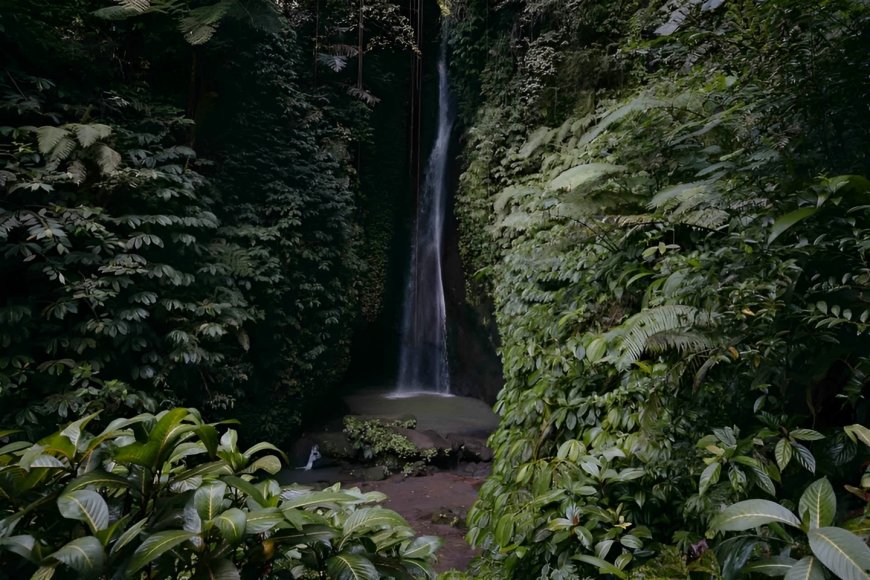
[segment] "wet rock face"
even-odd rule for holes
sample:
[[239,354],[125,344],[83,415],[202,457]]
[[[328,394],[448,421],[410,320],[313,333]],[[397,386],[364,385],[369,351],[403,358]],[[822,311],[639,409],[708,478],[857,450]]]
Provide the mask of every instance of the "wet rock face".
[[[501,360],[497,354],[497,349],[500,343],[493,313],[494,309],[490,299],[473,288],[473,283],[465,282],[470,278],[464,270],[459,251],[459,233],[451,202],[445,225],[444,239],[443,276],[448,334],[447,338],[449,366],[451,379],[451,392],[456,395],[474,397],[493,405],[504,383]],[[458,179],[455,173],[450,177],[451,191],[456,191]]]

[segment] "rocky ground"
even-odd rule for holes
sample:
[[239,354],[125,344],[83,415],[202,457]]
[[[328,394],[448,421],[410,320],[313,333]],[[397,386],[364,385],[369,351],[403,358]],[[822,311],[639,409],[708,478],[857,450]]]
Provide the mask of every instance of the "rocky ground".
[[295,469],[282,472],[280,478],[283,483],[293,482],[318,486],[340,481],[344,487],[359,487],[366,491],[379,491],[389,496],[385,506],[401,514],[419,535],[434,535],[444,539],[436,570],[465,569],[475,553],[465,541],[467,512],[477,497],[478,490],[489,473],[492,455],[485,441],[497,424],[497,418],[487,404],[475,399],[460,397],[442,397],[424,394],[401,398],[390,398],[385,392],[369,391],[344,398],[350,415],[361,418],[389,421],[414,419],[415,428],[392,426],[394,432],[408,439],[420,450],[435,449],[438,457],[416,476],[407,477],[371,460],[366,461],[360,455],[360,451],[342,430],[342,421],[337,421],[319,431],[307,433],[296,443],[291,460],[300,467],[306,463],[312,446],[316,445],[322,455],[310,471]]

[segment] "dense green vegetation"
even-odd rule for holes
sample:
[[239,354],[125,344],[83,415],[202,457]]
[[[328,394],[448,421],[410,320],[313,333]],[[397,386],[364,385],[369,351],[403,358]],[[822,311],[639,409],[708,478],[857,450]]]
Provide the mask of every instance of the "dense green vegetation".
[[270,443],[258,443],[242,452],[236,431],[203,420],[195,409],[176,408],[156,415],[146,414],[113,420],[97,433],[86,430],[99,414],[89,415],[34,443],[16,441],[0,448],[0,486],[4,499],[0,529],[4,577],[63,578],[332,578],[338,580],[388,576],[397,578],[432,577],[431,565],[440,540],[432,537],[416,537],[400,515],[376,505],[386,499],[383,494],[333,486],[318,492],[301,486],[281,486],[272,478],[261,479],[261,471],[274,476],[282,468],[281,452]]
[[[453,2],[452,65],[465,124],[465,165],[457,201],[466,264],[495,300],[506,384],[498,400],[501,426],[491,439],[496,466],[469,518],[469,540],[484,551],[471,573],[484,578],[573,578],[606,575],[642,578],[735,577],[747,563],[780,557],[779,575],[800,559],[790,577],[823,577],[821,563],[842,578],[865,578],[870,552],[859,536],[867,537],[866,425],[870,271],[867,266],[870,53],[868,5],[856,0],[800,1],[494,2]],[[712,521],[724,506],[750,498],[789,506],[805,523],[809,538],[789,528],[798,518],[759,517],[728,528]],[[853,560],[848,564],[818,550],[819,537],[835,521],[847,531],[832,532]],[[825,488],[825,521],[805,520],[803,491]]]
[[[481,309],[494,302],[505,382],[497,403],[502,423],[491,439],[495,464],[469,517],[469,542],[482,551],[469,570],[448,576],[490,579],[665,578],[866,578],[870,567],[870,420],[866,395],[870,364],[870,36],[870,7],[866,0],[486,0],[439,2],[449,13],[450,68],[463,132],[456,206],[462,259]],[[398,246],[406,244],[418,133],[430,131],[428,118],[408,123],[405,91],[425,34],[407,19],[414,3],[251,0],[0,0],[0,425],[12,429],[0,432],[0,573],[12,577],[429,578],[438,540],[417,537],[400,516],[378,506],[384,496],[333,487],[319,491],[276,483],[285,448],[314,404],[328,406],[349,364],[354,331],[369,323],[358,350],[364,364],[390,351],[371,336],[387,336],[398,309],[384,301],[402,294]],[[358,455],[415,473],[433,458],[384,422],[349,418],[343,426]],[[242,418],[238,434],[227,418]]]
[[37,430],[38,425],[104,408],[117,412],[154,408],[154,403],[195,404],[213,415],[240,416],[254,432],[283,443],[295,430],[307,402],[335,386],[347,365],[349,340],[360,311],[375,312],[386,281],[381,277],[366,285],[362,305],[359,292],[365,272],[384,270],[386,247],[362,241],[390,237],[391,227],[361,214],[355,153],[370,136],[370,105],[377,99],[366,91],[363,70],[346,66],[363,42],[370,57],[409,49],[410,29],[395,5],[385,2],[369,5],[365,37],[357,36],[355,7],[321,2],[292,6],[260,0],[117,2],[90,0],[57,3],[7,0],[0,11],[0,42],[3,72],[0,82],[0,189],[0,243],[4,244],[0,267],[0,397],[3,422]]

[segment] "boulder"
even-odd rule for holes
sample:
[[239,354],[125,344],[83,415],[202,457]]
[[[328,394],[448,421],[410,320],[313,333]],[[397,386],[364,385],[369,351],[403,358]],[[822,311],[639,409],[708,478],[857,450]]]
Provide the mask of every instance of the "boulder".
[[[412,429],[407,429],[399,427],[394,427],[393,430],[395,433],[405,437],[420,450],[427,450],[429,449],[442,450],[449,447],[448,443],[436,433],[434,438],[428,433],[432,432],[417,431]],[[440,447],[439,443],[444,443]]]
[[437,449],[446,451],[450,451],[452,448],[451,442],[446,439],[443,435],[434,430],[424,430],[419,433],[425,434],[433,443]]
[[362,468],[355,473],[364,481],[379,481],[387,479],[388,475],[388,470],[382,466],[372,466],[374,467]]
[[[320,432],[307,435],[304,439],[310,441],[319,445],[319,451],[324,458],[328,458],[348,460],[355,458],[357,454],[357,451],[343,432]],[[307,462],[307,454],[305,459]]]
[[456,452],[460,461],[478,461],[487,462],[492,461],[493,457],[492,450],[487,447],[485,439],[467,435],[450,433],[445,437],[451,444],[452,449]]

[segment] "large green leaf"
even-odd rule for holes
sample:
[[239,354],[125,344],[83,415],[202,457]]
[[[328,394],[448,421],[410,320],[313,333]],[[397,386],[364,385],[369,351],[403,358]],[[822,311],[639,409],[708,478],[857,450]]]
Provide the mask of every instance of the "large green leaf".
[[589,564],[597,568],[600,573],[613,575],[621,579],[627,579],[628,575],[623,571],[604,559],[588,555],[577,555],[572,557],[572,559]]
[[113,455],[113,459],[119,463],[124,464],[132,464],[146,467],[152,470],[156,470],[158,464],[158,460],[159,445],[152,440],[147,442],[136,442],[118,448]]
[[717,483],[720,477],[722,464],[717,461],[707,466],[702,472],[699,483],[699,494],[703,495],[711,485]]
[[796,563],[792,567],[785,576],[785,580],[825,580],[825,576],[824,569],[817,559],[811,556],[806,556]]
[[823,478],[809,485],[800,498],[798,512],[804,524],[810,529],[830,526],[833,522],[836,511],[836,499],[834,491],[827,478]]
[[409,558],[426,559],[434,555],[441,546],[443,542],[440,538],[433,536],[422,536],[415,539],[406,546],[402,548],[401,552],[402,558]]
[[195,429],[195,432],[205,446],[210,456],[214,457],[217,451],[219,439],[218,433],[216,429],[213,425],[201,425]]
[[101,495],[94,491],[82,489],[63,493],[57,498],[57,504],[62,517],[86,522],[93,533],[106,528],[109,522],[109,513],[107,504]]
[[823,527],[808,531],[809,543],[813,553],[823,564],[843,580],[867,580],[870,569],[870,548],[858,537],[844,529],[833,527]]
[[140,546],[135,551],[129,563],[128,572],[134,573],[155,560],[168,551],[176,547],[195,536],[193,533],[179,530],[171,530],[156,533],[146,538]]
[[283,458],[285,462],[288,461],[286,456],[279,448],[272,444],[267,442],[260,442],[247,449],[243,454],[246,458],[250,459],[253,455],[261,451],[268,450],[275,451]]
[[262,507],[266,507],[268,503],[266,499],[257,487],[250,482],[238,476],[230,475],[222,478],[222,480],[230,486],[245,494]]
[[[273,539],[290,545],[301,544],[310,544],[318,542],[326,542],[331,540],[336,536],[336,532],[332,527],[318,524],[304,526],[303,530],[294,530],[292,529],[284,530],[273,536]],[[248,523],[250,529],[251,518],[249,514]]]
[[152,430],[149,435],[149,441],[157,443],[157,461],[159,465],[169,457],[173,445],[178,438],[185,433],[197,430],[200,426],[195,424],[185,423],[184,421],[190,414],[190,410],[183,408],[175,408],[162,415]]
[[269,455],[258,458],[242,471],[245,473],[254,473],[259,470],[263,470],[272,475],[277,474],[282,468],[282,464],[279,458],[274,455]]
[[132,541],[135,540],[145,527],[149,519],[145,518],[132,525],[126,530],[125,530],[114,544],[110,550],[110,555],[114,555],[119,552]]
[[387,527],[407,527],[407,522],[398,514],[394,511],[378,507],[362,508],[352,513],[345,521],[342,529],[343,535],[348,536],[359,532],[365,530],[379,529]]
[[76,450],[76,444],[69,437],[62,433],[56,433],[40,440],[37,444],[42,446],[45,453],[52,454],[58,454],[62,455],[67,459],[71,459],[75,456]]
[[371,561],[362,555],[345,552],[342,552],[327,560],[327,572],[331,580],[379,580],[380,575],[377,569]]
[[293,495],[284,501],[281,505],[281,509],[300,508],[308,508],[318,506],[326,506],[334,504],[354,501],[356,498],[346,493],[341,492],[324,490],[325,491],[305,492]]
[[215,477],[232,474],[233,470],[224,460],[209,462],[179,473],[174,476],[173,481],[178,482],[198,477],[207,476],[215,476]]
[[108,488],[113,489],[130,487],[131,483],[123,477],[100,470],[85,474],[75,479],[66,486],[65,493],[87,488]]
[[742,571],[746,574],[753,573],[761,574],[772,577],[781,577],[787,574],[797,561],[794,558],[779,556],[760,561],[755,562],[745,567]]
[[194,504],[199,515],[203,521],[210,521],[223,511],[223,502],[227,487],[226,483],[219,481],[211,481],[204,484],[195,491],[194,496]]
[[225,511],[215,518],[214,522],[223,536],[230,544],[235,544],[245,535],[247,518],[245,512],[237,508],[232,508]]
[[32,552],[36,543],[34,537],[30,535],[15,535],[17,536],[0,537],[0,548],[14,553],[26,559],[31,559],[33,556]]
[[86,536],[72,540],[58,550],[51,554],[51,557],[65,564],[79,573],[79,577],[90,577],[98,575],[104,565],[106,556],[100,541],[95,536]]
[[90,422],[100,414],[100,412],[96,412],[75,421],[66,426],[60,433],[62,435],[68,438],[76,449],[82,441],[83,430],[87,425]]
[[865,445],[870,446],[870,429],[860,424],[854,424],[849,426],[844,427],[844,430],[849,437],[854,441],[857,439],[863,442]]
[[793,455],[793,450],[789,441],[783,438],[779,440],[775,448],[774,454],[777,465],[781,471],[785,469],[789,463]]
[[777,218],[774,222],[768,240],[768,244],[770,244],[786,231],[794,225],[818,212],[819,208],[815,207],[805,207],[793,211]]
[[799,527],[801,523],[792,512],[776,503],[766,500],[755,499],[736,503],[722,510],[714,519],[711,524],[711,529],[719,531],[742,531],[754,528],[768,523],[777,522]]
[[275,508],[264,508],[266,509],[255,510],[248,512],[246,524],[246,534],[256,534],[266,532],[272,529],[279,524],[283,522],[285,518],[279,509]]

